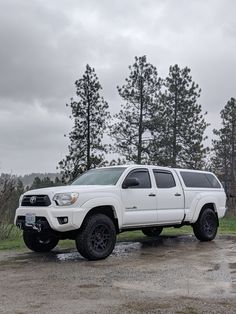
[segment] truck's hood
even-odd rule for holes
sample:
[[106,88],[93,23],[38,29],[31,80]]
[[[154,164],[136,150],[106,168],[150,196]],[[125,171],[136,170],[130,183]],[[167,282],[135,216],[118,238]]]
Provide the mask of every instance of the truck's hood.
[[69,185],[65,186],[51,187],[46,188],[31,190],[24,193],[24,195],[48,195],[48,194],[52,195],[57,193],[74,192],[82,193],[83,192],[97,192],[106,190],[107,191],[111,191],[115,189],[115,186],[103,185]]

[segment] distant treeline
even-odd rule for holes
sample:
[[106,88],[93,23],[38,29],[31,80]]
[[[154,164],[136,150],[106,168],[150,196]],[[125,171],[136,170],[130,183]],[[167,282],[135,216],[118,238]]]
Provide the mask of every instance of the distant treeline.
[[22,182],[25,187],[31,187],[32,184],[36,177],[37,177],[41,180],[45,178],[49,178],[51,181],[55,181],[57,177],[58,178],[60,179],[61,175],[58,173],[30,173],[32,174],[28,174],[21,176],[17,176],[18,179]]

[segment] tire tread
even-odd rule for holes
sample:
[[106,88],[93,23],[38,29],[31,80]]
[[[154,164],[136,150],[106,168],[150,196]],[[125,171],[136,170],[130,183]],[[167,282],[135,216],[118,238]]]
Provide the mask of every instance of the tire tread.
[[[115,226],[112,220],[107,216],[103,214],[94,214],[88,217],[87,217],[82,226],[80,229],[75,241],[78,252],[85,258],[90,260],[94,260],[103,259],[110,255],[112,251],[114,248],[116,240],[116,233]],[[111,231],[114,237],[112,250],[111,250],[105,255],[101,257],[98,257],[91,253],[88,248],[87,241],[91,229],[94,224],[102,220],[104,221],[111,226]]]
[[[214,239],[217,233],[218,225],[217,216],[213,210],[214,209],[209,208],[205,208],[200,214],[198,219],[193,225],[193,230],[195,235],[197,239],[204,242],[206,241],[210,241]],[[215,220],[216,226],[215,231],[213,235],[207,235],[205,231],[204,232],[203,223],[204,219],[207,214],[211,214],[215,216],[216,222]]]

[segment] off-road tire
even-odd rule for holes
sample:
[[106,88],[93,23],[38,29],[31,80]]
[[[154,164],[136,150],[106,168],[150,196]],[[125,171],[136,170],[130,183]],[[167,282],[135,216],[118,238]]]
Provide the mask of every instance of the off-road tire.
[[159,226],[158,227],[154,227],[144,228],[142,230],[143,234],[149,237],[155,237],[160,235],[163,230],[163,227]]
[[91,260],[98,260],[103,259],[109,256],[112,252],[114,248],[116,241],[116,231],[115,226],[112,220],[107,216],[103,214],[95,214],[88,217],[84,222],[75,240],[77,249],[80,254],[85,258]]
[[201,213],[197,221],[193,225],[193,230],[195,235],[198,240],[203,241],[210,241],[214,239],[217,233],[218,225],[218,218],[215,212],[210,208],[205,208]]
[[26,246],[31,250],[37,252],[49,252],[58,244],[59,240],[56,236],[52,235],[42,235],[38,233],[34,233],[25,231],[23,233],[23,239]]

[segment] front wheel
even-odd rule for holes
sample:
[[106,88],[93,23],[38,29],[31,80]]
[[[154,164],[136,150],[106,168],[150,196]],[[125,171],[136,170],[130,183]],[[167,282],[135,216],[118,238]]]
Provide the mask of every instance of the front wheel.
[[151,227],[142,229],[143,234],[149,237],[155,237],[160,235],[163,229],[163,227],[159,227],[161,226],[157,227]]
[[206,208],[200,215],[197,221],[193,225],[193,230],[195,235],[198,240],[203,241],[210,241],[214,239],[217,233],[218,225],[218,219],[216,213],[210,208]]
[[48,252],[50,251],[58,244],[59,240],[56,236],[52,235],[45,235],[37,233],[33,233],[25,231],[23,233],[23,239],[26,246],[31,250],[37,252]]
[[114,248],[116,241],[116,230],[113,221],[107,216],[103,214],[94,214],[86,219],[83,225],[76,238],[76,246],[79,253],[84,257],[90,260],[98,260],[103,259],[110,255]]

